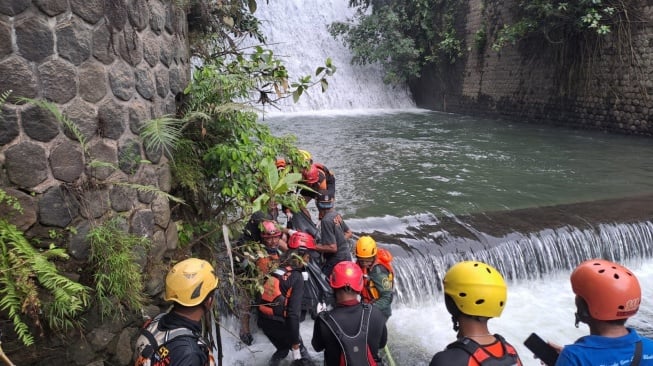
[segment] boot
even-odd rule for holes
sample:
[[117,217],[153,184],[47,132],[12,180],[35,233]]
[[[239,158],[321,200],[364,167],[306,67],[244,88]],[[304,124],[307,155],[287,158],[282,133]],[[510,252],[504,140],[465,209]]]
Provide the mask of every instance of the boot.
[[285,359],[287,356],[289,352],[289,350],[285,349],[287,350],[277,350],[272,356],[269,362],[268,366],[279,366],[281,361]]

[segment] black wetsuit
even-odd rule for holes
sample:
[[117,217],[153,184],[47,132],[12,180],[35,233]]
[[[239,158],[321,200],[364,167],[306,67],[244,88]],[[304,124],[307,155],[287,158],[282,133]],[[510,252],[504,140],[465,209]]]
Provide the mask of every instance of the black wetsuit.
[[[169,341],[166,345],[169,351],[171,361],[170,366],[203,366],[208,365],[208,349],[204,348],[198,344],[198,338],[190,336],[179,336]],[[196,334],[201,334],[202,328],[200,322],[196,322],[177,314],[173,310],[171,312],[163,316],[159,322],[159,329],[164,331],[179,328],[188,328]]]
[[[325,322],[318,317],[314,324],[312,343],[313,348],[318,352],[324,351],[325,366],[339,366],[342,350],[336,337],[331,331]],[[346,334],[351,335],[357,334],[361,324],[361,315],[363,311],[363,306],[356,301],[346,304],[338,304],[334,309],[329,312],[330,314]],[[372,306],[369,322],[367,338],[367,343],[373,356],[379,361],[378,353],[380,349],[384,348],[387,342],[387,336],[386,319],[379,309]]]
[[301,311],[304,288],[304,280],[300,270],[292,270],[288,277],[280,282],[280,289],[282,294],[287,294],[289,289],[292,289],[286,308],[286,316],[284,320],[272,318],[269,317],[259,311],[257,324],[273,345],[279,350],[291,350],[291,345],[300,343],[300,335],[299,328]]

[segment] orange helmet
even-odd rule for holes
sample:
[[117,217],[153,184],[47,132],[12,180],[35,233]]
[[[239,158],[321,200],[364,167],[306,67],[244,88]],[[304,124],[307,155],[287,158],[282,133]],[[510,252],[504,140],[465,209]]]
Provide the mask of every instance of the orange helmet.
[[618,264],[602,259],[595,259],[586,261],[578,265],[571,275],[571,283],[573,292],[587,303],[590,316],[595,319],[605,321],[610,320],[625,319],[632,316],[638,311],[641,299],[641,289],[638,280],[630,270]]
[[296,231],[298,232],[293,233],[290,238],[288,242],[288,248],[293,249],[297,249],[301,248],[304,249],[313,250],[316,248],[315,241],[312,235],[308,233],[302,232]]
[[279,169],[284,169],[286,166],[286,160],[283,158],[281,158],[276,160],[275,164],[278,170]]
[[334,267],[329,279],[330,286],[335,289],[342,288],[347,286],[358,293],[363,290],[363,274],[360,268],[356,263],[349,261],[342,261],[337,263]]
[[317,183],[319,179],[319,172],[317,166],[314,164],[310,164],[312,165],[308,168],[304,169],[302,172],[302,176],[305,183],[312,184]]
[[278,237],[282,235],[281,231],[277,223],[271,220],[263,220],[260,226],[261,232],[261,237],[263,238]]

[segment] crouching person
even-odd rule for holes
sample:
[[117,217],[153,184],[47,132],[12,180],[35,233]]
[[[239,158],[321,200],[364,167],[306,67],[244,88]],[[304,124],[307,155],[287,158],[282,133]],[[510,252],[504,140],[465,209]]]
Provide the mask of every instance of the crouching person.
[[344,261],[336,264],[331,274],[329,282],[335,293],[336,301],[336,306],[333,310],[320,313],[315,321],[312,342],[313,348],[319,352],[324,351],[324,366],[350,365],[369,366],[383,365],[378,353],[380,349],[384,348],[387,342],[386,318],[380,310],[370,304],[361,304],[358,298],[363,288],[363,275],[361,269],[356,263],[349,261]]
[[263,292],[259,301],[258,311],[259,311],[257,324],[276,349],[269,362],[269,366],[277,366],[291,353],[293,365],[313,365],[310,356],[301,339],[299,327],[304,291],[304,277],[302,273],[305,265],[311,258],[310,252],[315,249],[315,243],[313,238],[309,233],[297,232],[290,237],[288,244],[289,249],[285,254],[278,268],[269,274],[263,286]]

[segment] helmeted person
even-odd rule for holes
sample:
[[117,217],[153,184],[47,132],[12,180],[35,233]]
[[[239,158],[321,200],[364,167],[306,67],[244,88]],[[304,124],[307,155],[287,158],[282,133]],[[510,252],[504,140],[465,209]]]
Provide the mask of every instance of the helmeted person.
[[356,262],[360,267],[362,271],[364,279],[364,284],[361,296],[363,302],[372,304],[378,308],[388,318],[392,315],[391,305],[393,300],[394,278],[394,271],[390,262],[392,258],[391,254],[382,248],[378,248],[375,240],[370,236],[362,236],[357,240],[356,247]]
[[350,244],[348,240],[352,237],[352,232],[345,222],[341,215],[335,209],[335,199],[326,192],[321,193],[316,203],[318,207],[320,220],[320,233],[318,243],[316,250],[322,254],[324,258],[324,263],[322,267],[322,271],[328,278],[333,268],[338,262],[352,260]]
[[[282,238],[283,231],[276,221],[270,220],[263,220],[259,225],[260,236],[264,251],[258,251],[258,253],[249,254],[250,258],[245,258],[241,263],[240,268],[245,275],[255,278],[268,273],[279,265],[280,255],[288,249],[287,244]],[[240,289],[239,294],[239,308],[240,331],[239,338],[245,344],[250,346],[253,342],[253,338],[250,328],[250,322],[253,299],[244,289]],[[256,269],[248,268],[256,265]]]
[[499,334],[492,334],[488,328],[488,321],[492,318],[499,317],[505,308],[507,297],[507,286],[501,273],[493,267],[485,263],[477,261],[463,261],[452,266],[447,272],[443,280],[445,303],[447,310],[452,315],[453,328],[457,333],[457,340],[447,346],[445,350],[436,353],[430,362],[429,366],[471,366],[482,365],[486,362],[499,366],[523,365],[514,347],[510,344]]
[[634,273],[622,265],[602,259],[592,259],[580,263],[571,274],[571,286],[575,295],[576,313],[576,328],[580,322],[588,324],[590,334],[579,339],[574,344],[563,346],[555,366],[586,365],[636,365],[653,365],[653,341],[638,334],[635,329],[625,326],[626,321],[638,312],[641,299],[641,290],[639,282]]
[[276,349],[269,362],[269,366],[276,366],[290,354],[294,363],[307,365],[312,363],[310,356],[301,339],[299,329],[304,289],[304,277],[302,273],[304,266],[311,259],[310,252],[315,249],[315,242],[311,235],[301,232],[297,232],[290,236],[288,244],[288,250],[285,254],[278,268],[272,271],[265,281],[258,308],[259,312],[257,324]]
[[[213,365],[214,358],[211,352],[211,344],[202,334],[202,318],[212,310],[214,303],[214,294],[219,281],[211,264],[204,260],[196,258],[189,258],[174,265],[167,275],[165,283],[165,300],[173,302],[173,307],[169,312],[160,314],[144,326],[139,337],[136,342],[135,365],[140,366],[149,361],[153,364],[157,362],[171,366],[198,366]],[[155,340],[157,344],[152,344],[150,338]]]
[[358,298],[363,286],[363,275],[359,266],[351,261],[346,261],[336,264],[328,282],[335,291],[336,307],[329,311],[321,312],[315,321],[312,340],[311,342],[314,349],[319,352],[324,351],[324,366],[339,366],[343,365],[368,366],[383,365],[378,352],[385,347],[387,342],[387,336],[386,319],[379,309],[369,304],[360,303]]
[[303,183],[310,187],[314,192],[308,192],[307,194],[313,199],[317,199],[318,192],[327,191],[331,197],[335,197],[336,193],[335,183],[336,184],[335,176],[324,164],[315,162],[313,161],[312,156],[307,150],[298,150],[308,165],[308,167],[302,170]]

